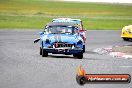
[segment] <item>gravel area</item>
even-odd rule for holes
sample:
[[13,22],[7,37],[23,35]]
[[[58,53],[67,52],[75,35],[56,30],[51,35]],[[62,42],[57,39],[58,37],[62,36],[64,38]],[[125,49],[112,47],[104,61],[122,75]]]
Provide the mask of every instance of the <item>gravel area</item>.
[[126,53],[132,55],[132,45],[128,45],[124,46],[114,46],[112,49],[113,52],[121,52]]

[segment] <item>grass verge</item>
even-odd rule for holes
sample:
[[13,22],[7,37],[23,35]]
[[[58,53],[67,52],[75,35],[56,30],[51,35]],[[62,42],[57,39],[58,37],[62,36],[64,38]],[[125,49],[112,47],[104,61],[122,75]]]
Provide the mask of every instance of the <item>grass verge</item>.
[[132,7],[132,5],[130,4],[125,5],[119,4],[111,4],[93,3],[81,3],[63,2],[54,2],[42,0],[1,0],[0,3],[0,29],[5,28],[13,29],[14,28],[19,28],[17,29],[26,28],[33,29],[37,28],[38,29],[42,29],[46,23],[50,22],[53,18],[62,17],[80,18],[83,20],[84,26],[87,29],[96,29],[113,30],[113,29],[117,30],[122,28],[123,26],[128,25],[132,23],[132,12],[130,11]]

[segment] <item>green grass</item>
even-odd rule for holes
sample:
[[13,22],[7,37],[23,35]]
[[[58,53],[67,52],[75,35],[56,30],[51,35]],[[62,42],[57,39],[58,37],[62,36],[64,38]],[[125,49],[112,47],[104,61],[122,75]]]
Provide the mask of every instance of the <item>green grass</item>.
[[49,18],[37,16],[33,17],[21,16],[5,16],[1,15],[0,18],[0,27],[3,28],[26,28],[33,29],[31,28],[36,29],[40,28],[39,29],[41,28],[42,29],[46,23],[51,21],[52,19],[53,18]]
[[132,5],[130,4],[125,5],[117,4],[111,4],[93,3],[81,3],[63,2],[53,2],[42,0],[0,0],[0,28],[12,28],[10,29],[17,28],[42,29],[46,23],[50,22],[53,18],[62,17],[80,18],[83,20],[84,26],[85,28],[90,29],[121,29],[123,26],[128,25],[132,23],[132,10],[131,12]]

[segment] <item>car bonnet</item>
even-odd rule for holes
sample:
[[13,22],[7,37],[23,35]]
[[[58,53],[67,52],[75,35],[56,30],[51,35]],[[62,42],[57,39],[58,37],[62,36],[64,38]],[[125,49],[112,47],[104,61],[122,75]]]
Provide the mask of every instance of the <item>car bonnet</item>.
[[62,42],[71,43],[72,44],[77,42],[78,40],[76,35],[62,34],[48,34],[47,37],[51,42],[51,43],[56,42]]

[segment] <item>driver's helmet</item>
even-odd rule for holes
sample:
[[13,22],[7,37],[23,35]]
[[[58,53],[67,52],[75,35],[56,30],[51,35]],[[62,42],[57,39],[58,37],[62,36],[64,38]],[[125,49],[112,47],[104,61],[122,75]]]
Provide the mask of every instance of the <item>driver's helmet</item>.
[[79,32],[78,27],[75,27],[75,28],[74,32],[77,33]]

